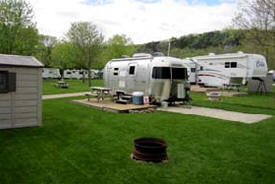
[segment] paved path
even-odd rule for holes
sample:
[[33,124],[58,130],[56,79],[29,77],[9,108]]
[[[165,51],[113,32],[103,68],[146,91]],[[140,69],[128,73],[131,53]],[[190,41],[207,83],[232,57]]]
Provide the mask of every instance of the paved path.
[[228,111],[219,109],[200,107],[192,106],[192,108],[190,109],[185,108],[181,107],[169,107],[165,109],[163,108],[159,108],[158,110],[170,112],[172,112],[184,114],[190,114],[204,116],[220,119],[234,121],[240,122],[248,124],[255,123],[269,118],[273,116],[261,114],[250,114],[238,112]]
[[73,93],[61,94],[47,95],[43,95],[42,98],[43,100],[50,99],[64,98],[71,97],[84,96],[86,92],[80,92],[76,93]]

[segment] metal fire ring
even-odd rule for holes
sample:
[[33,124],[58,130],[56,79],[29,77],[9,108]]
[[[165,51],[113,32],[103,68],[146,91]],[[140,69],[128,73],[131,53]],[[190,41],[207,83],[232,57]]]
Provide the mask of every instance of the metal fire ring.
[[134,151],[132,154],[132,158],[136,160],[150,162],[163,162],[168,160],[167,151],[166,153],[167,144],[164,140],[155,138],[140,138],[134,140]]

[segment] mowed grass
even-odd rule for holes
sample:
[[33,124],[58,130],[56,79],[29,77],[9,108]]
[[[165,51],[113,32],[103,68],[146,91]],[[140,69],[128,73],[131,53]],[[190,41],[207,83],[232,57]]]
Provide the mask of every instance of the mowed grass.
[[[180,184],[185,183],[261,183],[270,184],[275,183],[275,117],[256,124],[248,125],[239,123],[191,115],[185,115],[162,112],[157,112],[150,114],[118,114],[105,112],[71,103],[71,99],[60,99],[43,101],[43,127],[0,131],[0,183],[26,183],[30,184],[45,183],[91,183],[95,184],[100,183],[122,184],[137,183],[141,184],[162,183]],[[133,150],[133,140],[140,137],[156,137],[165,139],[168,143],[169,162],[165,164],[138,163],[130,159],[130,155]]]
[[[68,93],[81,92],[89,91],[88,82],[86,79],[84,83],[83,84],[82,80],[73,80],[67,79],[69,80],[64,80],[69,84],[69,88],[59,88],[55,87],[55,85],[58,80],[43,80],[43,95],[58,94]],[[103,86],[103,80],[92,80],[92,86]]]

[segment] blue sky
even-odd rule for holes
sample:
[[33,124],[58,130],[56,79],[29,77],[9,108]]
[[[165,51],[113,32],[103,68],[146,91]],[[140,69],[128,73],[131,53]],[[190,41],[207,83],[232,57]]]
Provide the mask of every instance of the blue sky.
[[[220,0],[197,0],[196,2],[200,3],[204,3],[208,5],[215,5],[220,3]],[[189,3],[195,2],[192,0],[188,0]]]
[[[190,4],[205,4],[211,6],[221,4],[223,2],[233,2],[236,0],[185,0]],[[86,0],[86,4],[90,5],[97,4],[97,5],[100,4],[107,4],[113,1],[111,0]],[[145,3],[157,3],[161,1],[162,0],[135,0],[137,1]],[[173,0],[176,2],[181,1],[185,1],[183,0]]]

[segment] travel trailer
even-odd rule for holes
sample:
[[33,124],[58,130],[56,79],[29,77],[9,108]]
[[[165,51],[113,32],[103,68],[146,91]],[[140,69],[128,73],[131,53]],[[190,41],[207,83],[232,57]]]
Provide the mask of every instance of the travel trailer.
[[92,70],[92,74],[93,78],[98,79],[102,79],[103,77],[103,71],[101,70],[96,70],[92,69],[91,72]]
[[[84,74],[85,79],[88,79],[88,71],[83,69],[68,69],[64,71],[64,78],[69,79],[82,79]],[[97,76],[98,70],[91,70],[91,77],[92,79],[97,78]]]
[[195,62],[194,63],[191,59],[187,58],[182,60],[185,65],[190,69],[188,73],[188,79],[190,84],[196,84],[197,74],[197,69],[199,65]]
[[59,69],[55,68],[43,68],[42,73],[42,78],[45,79],[54,79],[61,78],[60,71]]
[[275,81],[275,70],[271,70],[268,72],[271,76],[272,74],[272,80]]
[[198,64],[198,68],[197,83],[201,85],[213,87],[222,87],[225,85],[229,85],[234,84],[238,85],[245,84],[249,78],[259,78],[266,77],[267,73],[267,66],[266,61],[264,56],[256,54],[248,54],[241,52],[236,53],[226,54],[217,55],[212,53],[206,56],[199,56],[191,58],[193,62]]
[[84,73],[86,79],[86,77],[87,73],[87,71],[75,69],[66,69],[68,70],[64,70],[64,78],[67,79],[79,79],[83,78],[83,71],[84,72],[86,72],[86,73]]
[[188,68],[181,60],[176,58],[163,56],[153,56],[149,54],[140,53],[132,55],[133,57],[114,59],[108,62],[105,67],[103,76],[104,80],[105,87],[111,88],[114,94],[118,91],[123,91],[127,94],[131,94],[136,91],[140,91],[144,93],[144,95],[149,96],[152,102],[158,103],[164,101],[172,102],[179,101],[189,101],[189,97]]

